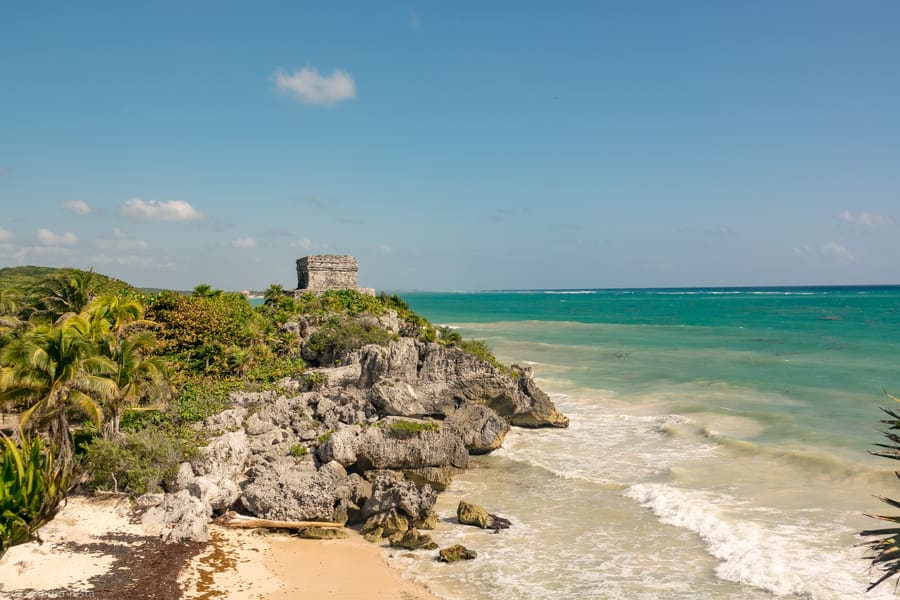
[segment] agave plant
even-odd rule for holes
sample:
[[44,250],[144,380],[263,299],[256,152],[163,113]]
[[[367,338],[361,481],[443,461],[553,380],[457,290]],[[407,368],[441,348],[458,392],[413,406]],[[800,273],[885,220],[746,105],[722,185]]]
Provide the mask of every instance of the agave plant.
[[[880,577],[868,586],[867,592],[896,574],[900,573],[900,515],[865,515],[870,517],[893,523],[893,527],[861,531],[859,535],[876,538],[863,543],[870,550],[866,558],[871,560],[871,566],[881,571]],[[880,421],[887,428],[881,432],[890,443],[874,444],[880,449],[871,451],[871,454],[900,461],[900,414],[894,409],[881,408],[890,417]],[[900,508],[900,501],[885,497],[877,496],[881,501],[894,508]],[[886,394],[892,400],[900,402],[896,397]],[[900,472],[895,473],[900,479]]]
[[39,437],[30,438],[20,435],[18,445],[11,439],[0,432],[0,557],[13,545],[25,543],[37,538],[36,531],[51,520],[63,506],[69,486],[71,471],[69,464],[57,460],[51,446],[45,446]]

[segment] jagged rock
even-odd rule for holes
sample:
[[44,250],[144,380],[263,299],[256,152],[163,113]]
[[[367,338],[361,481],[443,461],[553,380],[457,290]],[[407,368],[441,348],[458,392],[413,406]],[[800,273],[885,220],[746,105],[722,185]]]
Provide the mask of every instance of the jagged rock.
[[508,528],[511,524],[509,520],[494,514],[489,513],[483,508],[475,504],[464,501],[460,501],[457,510],[457,516],[458,520],[461,524],[472,525],[485,529],[491,529],[496,530]]
[[140,509],[145,509],[157,506],[162,503],[165,498],[165,495],[161,493],[146,493],[134,499],[135,506]]
[[177,543],[189,540],[204,542],[208,540],[208,521],[212,513],[209,505],[194,497],[186,489],[174,494],[168,494],[160,504],[149,509],[144,513],[141,523],[148,535],[159,535],[165,543]]
[[438,560],[449,563],[455,562],[461,560],[471,560],[477,558],[477,553],[459,544],[457,544],[440,550],[439,553]]
[[249,408],[255,406],[263,406],[272,404],[276,399],[278,395],[275,391],[250,392],[242,391],[236,391],[229,394],[229,402],[234,405],[245,408]]
[[234,480],[226,478],[216,479],[206,475],[196,477],[188,484],[186,489],[193,495],[205,503],[209,504],[213,510],[222,510],[228,508],[234,504],[240,496],[241,492],[237,484]]
[[194,472],[189,462],[184,462],[180,464],[175,478],[173,491],[177,492],[183,489],[187,489],[188,485],[192,482],[195,477]]
[[336,463],[329,463],[317,472],[311,460],[298,461],[286,457],[280,460],[253,468],[251,475],[252,479],[245,487],[240,499],[245,508],[253,514],[262,518],[277,520],[333,520],[335,509],[350,496],[350,484],[345,471]]
[[373,530],[362,534],[365,540],[371,543],[380,543],[383,538],[383,531],[380,527]]
[[376,531],[378,538],[391,536],[398,533],[402,533],[408,530],[410,526],[409,520],[394,509],[390,511],[376,514],[367,519],[361,530],[362,535],[372,534],[374,538]]
[[362,478],[359,474],[354,473],[349,475],[348,480],[350,487],[350,494],[349,498],[352,502],[362,506],[372,494],[373,487],[371,483]]
[[327,388],[339,388],[357,384],[361,374],[361,366],[359,362],[352,360],[349,364],[336,367],[311,369],[306,372],[307,375],[318,372],[324,374]]
[[510,418],[512,423],[530,427],[552,426],[565,427],[569,421],[557,412],[549,398],[534,385],[529,369],[518,368],[513,376],[455,346],[445,346],[403,337],[384,346],[372,345],[364,347],[349,357],[348,362],[359,361],[361,371],[358,386],[368,391],[370,402],[384,414],[401,416],[450,415],[460,406],[467,403],[481,404],[490,408],[500,416]]
[[453,477],[464,472],[464,469],[451,466],[446,466],[442,467],[426,467],[415,469],[406,469],[402,471],[405,478],[417,484],[420,488],[426,484],[430,485],[437,492],[445,491],[452,481]]
[[418,549],[431,550],[439,548],[428,534],[423,534],[413,527],[403,533],[399,533],[395,534],[389,538],[390,547],[395,547],[404,548],[412,550],[420,550]]
[[457,432],[462,439],[465,446],[471,454],[484,454],[500,447],[509,429],[509,423],[490,408],[477,404],[467,403],[451,414],[444,422],[443,427]]
[[358,468],[362,470],[377,469],[411,469],[435,466],[452,466],[460,468],[468,468],[468,452],[457,432],[438,428],[420,431],[417,435],[410,437],[397,434],[392,425],[398,421],[415,422],[425,425],[430,422],[408,419],[388,418],[381,421],[373,427],[367,427],[357,439],[356,448]]
[[569,419],[557,411],[555,406],[547,395],[534,382],[532,377],[533,371],[530,367],[524,367],[513,365],[514,371],[518,373],[518,387],[521,393],[530,400],[530,410],[516,413],[511,416],[511,424],[522,427],[568,427]]
[[336,539],[343,539],[348,537],[349,533],[344,528],[330,527],[309,527],[305,528],[296,529],[295,534],[299,537],[307,539],[317,539],[321,540]]
[[356,447],[357,439],[363,429],[356,425],[341,427],[334,431],[325,442],[318,447],[317,452],[320,459],[325,462],[334,460],[344,466],[349,466],[353,464],[357,461]]
[[412,526],[421,529],[432,530],[436,528],[438,522],[438,518],[436,512],[432,512],[424,518],[413,521]]
[[385,313],[378,316],[379,325],[384,329],[395,335],[398,335],[400,331],[400,320],[396,310],[390,310]]
[[224,433],[241,429],[247,411],[243,406],[238,407],[226,410],[210,416],[204,421],[203,426],[207,432],[218,435]]
[[387,512],[393,509],[398,509],[415,520],[427,518],[432,511],[436,498],[436,494],[428,484],[420,489],[412,482],[395,480],[389,477],[379,477],[374,483],[372,493],[363,507],[363,514],[366,518],[379,513]]
[[207,475],[216,480],[220,480],[234,478],[242,474],[246,462],[251,452],[246,433],[242,430],[226,433],[214,439],[206,446],[199,449],[198,456],[190,461],[194,474],[198,476]]

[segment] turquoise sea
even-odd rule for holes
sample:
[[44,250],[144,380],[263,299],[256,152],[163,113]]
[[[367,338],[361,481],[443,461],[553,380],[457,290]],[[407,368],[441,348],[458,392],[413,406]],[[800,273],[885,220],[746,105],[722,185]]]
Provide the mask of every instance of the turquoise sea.
[[[729,598],[893,598],[892,584],[864,595],[870,574],[855,532],[878,524],[861,513],[886,511],[873,495],[900,495],[900,483],[892,472],[899,464],[867,454],[879,438],[879,407],[893,404],[883,392],[900,393],[900,287],[811,288],[576,290],[402,294],[413,308],[436,323],[454,326],[465,336],[486,340],[501,361],[532,365],[537,381],[572,420],[569,430],[512,430],[502,450],[474,460],[474,468],[458,478],[437,503],[442,522],[435,534],[441,545],[460,542],[479,552],[477,561],[446,566],[397,554],[390,560],[446,598]],[[512,519],[514,527],[496,535],[454,525],[456,503],[462,496]]]

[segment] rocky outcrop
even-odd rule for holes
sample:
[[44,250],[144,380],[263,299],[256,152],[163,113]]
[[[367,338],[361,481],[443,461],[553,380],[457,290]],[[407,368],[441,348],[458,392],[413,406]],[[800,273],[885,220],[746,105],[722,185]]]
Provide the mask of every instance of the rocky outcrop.
[[490,408],[482,405],[469,403],[462,406],[451,414],[444,422],[444,427],[460,436],[467,450],[472,454],[484,454],[500,447],[509,429],[509,423]]
[[194,497],[186,489],[174,494],[169,494],[157,505],[151,507],[144,514],[141,521],[142,526],[148,535],[158,535],[164,541],[168,543],[178,543],[190,540],[203,542],[208,541],[208,521],[212,514],[209,505]]
[[490,529],[497,530],[510,528],[511,523],[509,520],[494,514],[489,513],[483,508],[475,504],[464,501],[460,501],[457,510],[457,515],[458,521],[462,524],[477,526],[483,529]]
[[420,489],[413,482],[382,476],[375,480],[371,495],[366,502],[363,508],[363,516],[368,518],[379,513],[384,513],[394,510],[404,513],[413,520],[419,520],[427,518],[432,511],[436,498],[435,492],[427,485]]
[[467,402],[489,407],[499,416],[509,418],[513,424],[530,427],[566,427],[568,422],[567,418],[559,414],[547,396],[534,384],[530,369],[514,368],[511,375],[455,346],[444,346],[410,338],[401,338],[383,346],[371,345],[363,348],[350,357],[349,362],[358,362],[361,367],[360,378],[356,385],[367,390],[369,402],[383,414],[403,416],[431,416],[446,418]]
[[[419,530],[433,528],[438,520],[433,508],[437,491],[446,489],[454,476],[469,467],[469,455],[486,453],[500,447],[511,424],[528,427],[565,427],[569,422],[534,383],[530,369],[501,369],[459,348],[402,336],[383,345],[369,345],[349,353],[339,367],[314,369],[280,382],[281,390],[231,394],[233,407],[206,420],[204,430],[216,436],[194,457],[180,467],[173,486],[176,493],[157,499],[145,515],[147,526],[169,540],[206,538],[205,522],[212,512],[230,509],[238,503],[258,518],[279,521],[326,521],[351,524],[362,523],[366,538],[405,548],[434,548],[434,542]],[[510,526],[508,521],[474,505],[460,504],[459,522],[496,529]],[[403,336],[405,323],[392,311],[383,316],[356,316],[364,327],[379,327]],[[301,319],[287,327],[301,345],[314,332],[315,323]],[[311,538],[337,535],[334,528],[305,528],[301,534]]]
[[471,560],[477,558],[477,553],[459,544],[457,544],[440,550],[439,553],[438,560],[444,562],[450,563],[462,560]]
[[423,534],[416,527],[412,527],[403,533],[399,533],[394,535],[389,538],[389,543],[391,547],[403,548],[413,550],[431,550],[439,548],[428,534]]
[[250,482],[244,489],[240,499],[244,507],[253,514],[265,519],[291,521],[304,521],[308,520],[331,521],[342,508],[345,514],[351,492],[351,484],[343,467],[334,461],[317,470],[312,459],[301,461],[299,465],[294,460],[283,460],[254,467]]

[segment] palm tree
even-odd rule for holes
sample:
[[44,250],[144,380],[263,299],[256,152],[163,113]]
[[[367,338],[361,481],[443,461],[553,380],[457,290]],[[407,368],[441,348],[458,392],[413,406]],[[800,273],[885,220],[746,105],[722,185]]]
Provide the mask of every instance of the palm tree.
[[277,306],[285,296],[285,291],[282,285],[278,284],[271,284],[264,293],[264,303],[268,306]]
[[151,332],[145,331],[132,334],[126,337],[118,338],[113,347],[111,357],[117,367],[112,377],[116,385],[115,393],[106,400],[106,419],[103,426],[103,436],[109,438],[119,436],[121,415],[126,407],[136,405],[143,399],[158,393],[163,390],[163,374],[166,364],[162,357],[150,355],[156,346],[156,339]]
[[126,300],[112,294],[96,297],[88,306],[85,312],[92,325],[92,338],[99,343],[104,341],[111,344],[122,337],[135,328],[156,326],[154,322],[144,319],[144,309],[142,304],[135,300]]
[[10,315],[14,316],[18,314],[20,307],[20,303],[22,295],[20,291],[14,288],[0,288],[0,315]]
[[209,284],[200,284],[195,287],[191,295],[197,297],[217,297],[222,295],[224,291],[217,289],[213,289]]
[[90,322],[83,316],[73,315],[54,325],[36,325],[23,332],[0,350],[0,400],[27,407],[20,416],[21,426],[28,431],[47,423],[51,440],[59,449],[61,458],[66,461],[71,459],[72,449],[68,425],[68,408],[75,408],[84,413],[100,427],[103,414],[99,401],[115,395],[117,383],[108,376],[116,372],[116,364],[107,357],[99,355],[90,338]]
[[18,318],[18,314],[20,310],[20,302],[22,294],[17,289],[11,288],[2,288],[0,291],[0,335],[19,326],[21,322]]
[[58,319],[67,314],[79,314],[85,309],[94,297],[96,282],[95,275],[92,269],[86,272],[74,270],[60,275],[45,278],[35,288],[33,292],[38,308],[35,313],[41,316],[45,316],[53,320]]
[[[869,548],[870,553],[868,557],[873,568],[877,568],[882,571],[880,577],[868,587],[867,591],[871,590],[887,579],[900,572],[900,516],[878,515],[866,515],[874,518],[893,523],[894,527],[862,531],[859,535],[877,538],[862,544]],[[881,408],[891,418],[880,420],[888,428],[881,433],[887,438],[889,443],[876,444],[879,450],[869,452],[874,455],[896,460],[900,460],[900,415],[896,410]],[[900,508],[900,502],[886,497],[878,497],[882,502],[894,508]],[[886,394],[891,400],[899,401],[896,397]],[[895,474],[900,478],[900,471]]]

